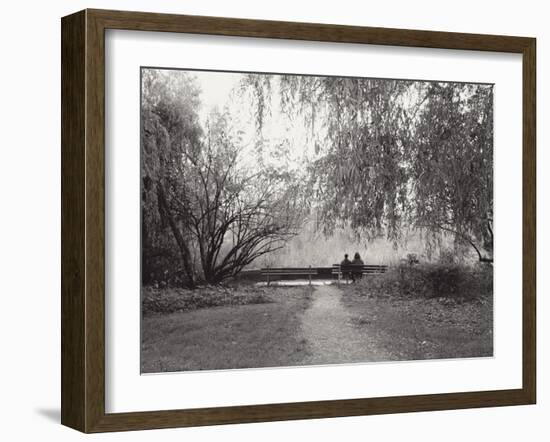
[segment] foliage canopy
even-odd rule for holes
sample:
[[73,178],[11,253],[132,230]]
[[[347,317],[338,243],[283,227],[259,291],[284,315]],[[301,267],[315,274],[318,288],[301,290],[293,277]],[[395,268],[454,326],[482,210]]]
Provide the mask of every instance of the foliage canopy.
[[254,73],[244,78],[241,87],[253,89],[256,102],[256,121],[260,131],[271,102],[266,97],[274,90],[279,90],[281,107],[290,115],[299,114],[315,139],[317,157],[310,165],[310,187],[316,196],[325,229],[331,232],[337,225],[349,225],[358,234],[370,239],[383,235],[397,243],[405,230],[416,229],[422,232],[429,247],[435,247],[443,235],[453,235],[457,249],[464,245],[472,246],[480,261],[492,262],[493,222],[493,90],[492,85],[355,78],[275,75],[265,76],[260,83]]

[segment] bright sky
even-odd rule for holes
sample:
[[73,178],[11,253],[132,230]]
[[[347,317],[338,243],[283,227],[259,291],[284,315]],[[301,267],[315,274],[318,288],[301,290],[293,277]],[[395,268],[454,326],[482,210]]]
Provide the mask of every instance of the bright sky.
[[[202,91],[201,95],[202,107],[199,112],[201,123],[205,123],[209,113],[216,106],[221,110],[227,106],[237,129],[242,131],[245,146],[245,150],[252,149],[258,139],[256,128],[254,105],[245,98],[234,92],[238,89],[240,83],[246,74],[221,72],[188,71],[190,75],[195,76]],[[272,91],[271,114],[265,118],[262,130],[262,136],[265,143],[264,147],[265,151],[264,160],[268,161],[266,157],[273,148],[283,142],[288,142],[289,154],[288,158],[297,170],[303,165],[305,155],[311,155],[313,151],[313,145],[301,120],[292,121],[280,111],[279,106],[280,99],[275,84]],[[269,159],[272,164],[277,160]]]
[[229,101],[231,92],[239,83],[244,74],[239,74],[220,72],[206,72],[198,71],[189,73],[195,77],[202,90],[201,99],[203,103],[203,107],[200,112],[201,116],[203,122],[211,108],[218,106],[221,110]]

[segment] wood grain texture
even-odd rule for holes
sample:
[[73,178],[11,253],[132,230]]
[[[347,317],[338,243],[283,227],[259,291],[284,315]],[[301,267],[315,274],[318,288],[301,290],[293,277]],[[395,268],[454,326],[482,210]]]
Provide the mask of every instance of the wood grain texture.
[[62,284],[61,309],[62,328],[61,333],[61,374],[62,378],[61,423],[82,430],[85,426],[85,407],[86,403],[84,374],[86,353],[85,340],[85,249],[84,240],[85,234],[84,219],[85,213],[84,180],[85,163],[84,159],[85,143],[85,54],[83,49],[85,38],[85,12],[80,12],[62,19],[62,59],[61,80],[62,124],[61,137],[62,145],[61,168],[61,214],[62,254],[61,273]]
[[521,53],[530,39],[523,37],[444,32],[368,27],[292,22],[181,15],[101,10],[87,10],[96,19],[101,21],[106,29],[120,29],[217,35],[251,37],[330,42],[351,43],[467,50],[512,52]]
[[[62,423],[85,432],[113,431],[346,416],[526,404],[534,403],[536,396],[535,304],[536,280],[536,196],[535,115],[536,45],[532,38],[298,23],[97,10],[86,10],[64,18],[62,22]],[[105,120],[105,60],[104,35],[106,29],[118,29],[301,40],[522,53],[523,59],[523,385],[521,389],[344,400],[112,414],[105,414]]]
[[536,43],[535,39],[530,39],[523,52],[523,388],[530,399],[531,404],[536,402]]
[[105,86],[104,82],[105,72],[104,28],[101,22],[92,18],[90,12],[86,11],[86,98],[87,110],[86,119],[86,218],[86,320],[88,325],[86,329],[86,384],[87,392],[86,415],[86,431],[90,432],[105,415],[105,239]]

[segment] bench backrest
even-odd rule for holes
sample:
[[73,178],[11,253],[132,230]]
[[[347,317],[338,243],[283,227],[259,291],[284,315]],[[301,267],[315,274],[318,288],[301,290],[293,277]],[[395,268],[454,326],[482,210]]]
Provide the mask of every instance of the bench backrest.
[[316,268],[304,267],[296,267],[292,268],[264,268],[261,270],[263,275],[315,275],[318,273]]
[[368,264],[360,265],[345,265],[335,264],[332,271],[334,275],[334,273],[359,273],[357,272],[366,273],[385,273],[389,267],[386,265],[372,265]]

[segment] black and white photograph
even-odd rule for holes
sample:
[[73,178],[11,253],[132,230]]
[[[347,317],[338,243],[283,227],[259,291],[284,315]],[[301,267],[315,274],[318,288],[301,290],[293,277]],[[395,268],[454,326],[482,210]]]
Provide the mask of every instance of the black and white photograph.
[[493,357],[493,84],[440,81],[436,79],[394,79],[254,72],[211,71],[169,67],[141,67],[140,113],[141,279],[141,373],[266,368]]

